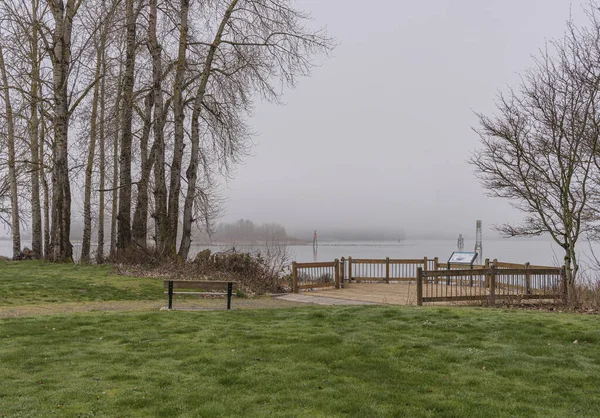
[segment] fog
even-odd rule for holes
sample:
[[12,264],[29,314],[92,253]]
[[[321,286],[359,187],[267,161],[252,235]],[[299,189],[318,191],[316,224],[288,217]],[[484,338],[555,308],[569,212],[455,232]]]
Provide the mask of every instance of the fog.
[[[250,123],[256,134],[252,152],[223,185],[224,211],[219,221],[231,222],[244,217],[257,223],[276,222],[283,224],[290,236],[310,240],[314,229],[323,237],[334,239],[395,240],[401,238],[456,238],[460,232],[467,240],[475,238],[475,220],[482,219],[485,239],[499,236],[490,229],[495,224],[518,221],[522,216],[506,201],[487,197],[466,161],[478,145],[478,136],[472,129],[478,123],[474,111],[493,116],[495,95],[520,84],[519,74],[532,64],[532,57],[548,40],[562,36],[571,12],[576,22],[586,23],[580,3],[557,0],[431,0],[426,2],[315,0],[297,0],[299,6],[312,14],[316,27],[326,26],[339,43],[331,58],[321,57],[311,77],[299,79],[297,89],[285,91],[285,106],[260,102]],[[75,187],[73,199],[73,238],[80,238],[82,206],[81,191]]]
[[[312,12],[316,25],[325,25],[340,43],[331,59],[323,58],[311,77],[300,80],[297,88],[285,94],[286,106],[260,104],[251,123],[258,134],[253,152],[223,189],[227,200],[223,221],[245,218],[258,222],[282,222],[293,235],[310,236],[313,229],[332,231],[355,229],[387,232],[390,236],[405,230],[408,237],[474,235],[476,219],[483,219],[485,236],[493,236],[490,225],[521,219],[519,213],[505,201],[486,197],[466,160],[478,144],[478,136],[471,129],[477,122],[474,111],[493,115],[495,94],[500,90],[519,86],[519,74],[532,64],[531,56],[549,39],[562,36],[570,11],[569,1],[517,0],[434,0],[425,2],[314,0],[299,0],[300,7]],[[576,20],[583,23],[581,5],[574,3],[572,12]]]

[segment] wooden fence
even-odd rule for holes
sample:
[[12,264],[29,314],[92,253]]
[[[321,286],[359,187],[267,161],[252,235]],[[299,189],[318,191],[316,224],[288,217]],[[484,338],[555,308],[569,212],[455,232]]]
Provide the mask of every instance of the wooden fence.
[[498,268],[493,263],[490,268],[462,270],[447,270],[427,271],[419,268],[417,272],[417,304],[421,305],[425,302],[472,301],[487,301],[494,304],[498,299],[508,300],[535,299],[547,299],[562,300],[566,294],[565,268],[532,267],[528,265],[524,268],[512,268],[506,267]]
[[438,258],[406,259],[355,259],[350,257],[330,262],[292,263],[292,283],[293,293],[301,290],[331,287],[340,288],[347,282],[367,282],[390,283],[416,282],[417,302],[420,306],[424,302],[470,301],[489,301],[493,303],[496,299],[562,299],[565,294],[564,269],[544,266],[534,266],[527,263],[522,264],[485,260],[485,264],[469,266],[440,263]]
[[340,288],[340,263],[337,258],[332,262],[298,263],[292,262],[292,284],[293,292],[296,293],[303,289],[330,287]]
[[389,257],[385,259],[355,259],[349,256],[346,260],[343,256],[340,263],[341,268],[340,275],[342,282],[383,282],[387,283],[411,281],[415,281],[418,267],[434,270],[437,269],[438,261],[437,257],[429,259],[425,257],[421,259],[390,259]]

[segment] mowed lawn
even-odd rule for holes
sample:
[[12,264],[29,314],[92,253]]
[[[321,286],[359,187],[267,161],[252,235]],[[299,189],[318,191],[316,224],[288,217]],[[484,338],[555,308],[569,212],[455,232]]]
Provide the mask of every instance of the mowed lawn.
[[600,322],[598,316],[469,308],[365,306],[310,307],[301,308],[200,312],[103,312],[0,319],[0,416],[104,416],[117,417],[317,416],[355,416],[364,417],[395,416],[502,417],[506,416],[581,417],[600,416]]
[[163,282],[157,279],[147,278],[126,277],[113,274],[113,267],[108,265],[98,266],[89,266],[74,264],[58,264],[39,261],[9,262],[0,260],[0,305],[52,304],[66,302],[117,301],[117,300],[132,301],[164,299],[162,288]]

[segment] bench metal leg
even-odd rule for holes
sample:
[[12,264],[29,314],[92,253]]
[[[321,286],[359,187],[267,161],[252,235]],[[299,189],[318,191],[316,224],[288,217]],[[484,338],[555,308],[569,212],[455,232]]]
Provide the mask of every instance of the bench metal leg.
[[230,310],[231,308],[232,289],[232,282],[229,282],[228,284],[227,297],[227,310]]
[[172,308],[173,290],[173,281],[169,281],[168,286],[168,299],[169,297],[168,305],[168,309],[171,310]]

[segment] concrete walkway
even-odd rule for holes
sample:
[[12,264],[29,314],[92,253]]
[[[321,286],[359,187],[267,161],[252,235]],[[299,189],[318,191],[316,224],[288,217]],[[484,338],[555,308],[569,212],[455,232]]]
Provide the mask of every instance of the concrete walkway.
[[288,294],[276,297],[276,299],[287,300],[285,301],[294,302],[307,303],[319,305],[377,305],[377,303],[367,301],[353,300],[346,299],[335,297],[315,296],[304,294]]

